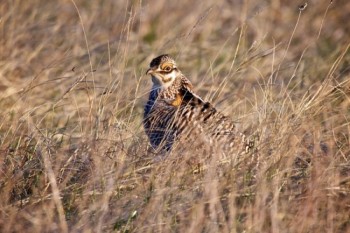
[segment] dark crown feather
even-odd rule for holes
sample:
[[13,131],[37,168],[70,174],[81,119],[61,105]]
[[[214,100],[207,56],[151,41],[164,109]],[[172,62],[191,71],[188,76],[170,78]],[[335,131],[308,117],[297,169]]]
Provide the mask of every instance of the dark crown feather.
[[161,55],[153,59],[150,64],[150,67],[154,67],[158,66],[163,63],[169,61],[167,62],[171,62],[175,64],[174,58],[173,60],[168,54],[164,54],[162,55]]

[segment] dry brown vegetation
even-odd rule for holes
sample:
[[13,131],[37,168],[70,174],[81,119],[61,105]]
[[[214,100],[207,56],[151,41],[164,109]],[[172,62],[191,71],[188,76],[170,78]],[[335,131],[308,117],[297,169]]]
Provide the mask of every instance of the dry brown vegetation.
[[[299,5],[305,2],[275,0],[267,1],[213,1],[107,1],[68,0],[54,1],[34,0],[30,1],[6,0],[0,4],[0,205],[0,232],[350,232],[350,87],[349,22],[350,2],[346,0],[324,1],[310,0],[305,10],[299,11]],[[162,159],[148,151],[149,145],[141,124],[143,109],[152,81],[144,75],[150,61],[154,56],[168,52],[175,56],[181,69],[193,82],[198,93],[235,121],[240,129],[248,134],[258,132],[260,136],[258,151],[240,156],[230,155],[224,157],[214,148],[193,149],[190,145],[182,144]],[[194,157],[199,165],[190,162]]]

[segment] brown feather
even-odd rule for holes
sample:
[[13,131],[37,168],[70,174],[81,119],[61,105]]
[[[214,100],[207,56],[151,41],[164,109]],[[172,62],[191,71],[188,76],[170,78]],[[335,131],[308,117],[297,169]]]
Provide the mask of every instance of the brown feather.
[[[191,82],[178,70],[174,71],[178,74],[171,84],[165,88],[159,87],[151,91],[150,97],[148,103],[145,108],[144,123],[145,131],[149,138],[152,145],[155,149],[166,150],[170,150],[174,142],[181,137],[189,138],[195,135],[192,134],[202,134],[199,138],[206,137],[208,142],[220,145],[224,148],[230,148],[235,147],[237,151],[246,147],[246,143],[244,135],[236,131],[235,126],[231,120],[218,111],[208,102],[203,101],[198,95],[194,94]],[[165,67],[164,63],[171,63],[175,66],[175,61],[168,55],[162,55],[152,60],[150,67],[156,69],[160,69]],[[238,135],[241,140],[236,139]]]

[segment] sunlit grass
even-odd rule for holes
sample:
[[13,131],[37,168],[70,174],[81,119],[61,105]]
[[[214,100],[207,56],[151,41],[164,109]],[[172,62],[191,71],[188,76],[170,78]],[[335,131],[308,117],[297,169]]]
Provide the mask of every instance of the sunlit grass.
[[[349,25],[345,23],[350,5],[346,0],[310,4],[301,12],[297,3],[249,1],[174,1],[37,1],[6,1],[0,5],[0,198],[0,232],[347,232],[350,228],[350,142]],[[243,133],[259,135],[258,150],[238,157],[234,154],[228,155],[199,142],[200,148],[182,142],[166,157],[152,153],[142,127],[143,106],[151,86],[151,80],[144,74],[152,58],[162,53],[170,53],[175,57],[182,72],[193,82],[195,91],[231,118]]]

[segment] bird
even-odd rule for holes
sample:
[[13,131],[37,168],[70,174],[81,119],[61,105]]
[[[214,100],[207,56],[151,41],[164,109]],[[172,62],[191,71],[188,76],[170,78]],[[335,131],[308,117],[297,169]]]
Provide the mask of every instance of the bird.
[[252,148],[252,143],[248,141],[243,133],[237,132],[235,125],[230,119],[219,111],[210,103],[205,101],[199,96],[195,94],[193,86],[189,79],[181,72],[173,58],[169,54],[164,54],[157,57],[152,60],[146,74],[151,76],[153,85],[150,92],[148,100],[144,107],[143,125],[151,145],[154,150],[163,151],[171,151],[176,141],[183,137],[204,138],[207,143],[219,145],[231,148],[236,146],[244,148],[247,152],[251,146]]

